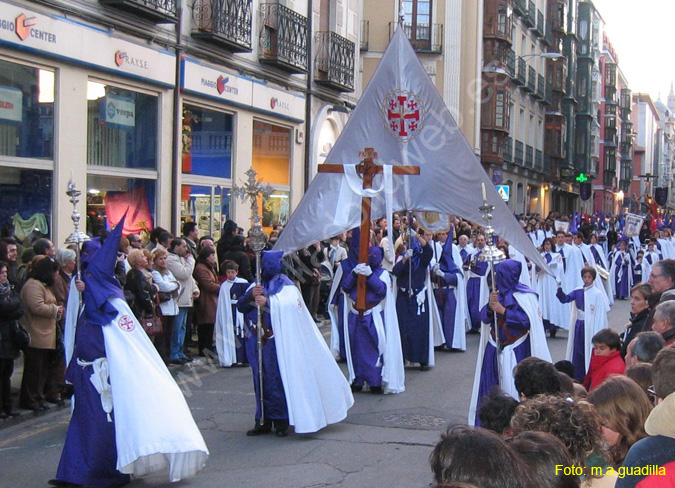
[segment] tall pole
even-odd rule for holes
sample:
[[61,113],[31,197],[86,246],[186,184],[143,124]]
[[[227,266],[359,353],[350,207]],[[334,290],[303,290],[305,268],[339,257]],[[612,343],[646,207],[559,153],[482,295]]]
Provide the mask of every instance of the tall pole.
[[76,272],[76,278],[80,280],[81,274],[80,251],[80,245],[85,242],[90,240],[90,237],[79,229],[79,225],[81,217],[77,209],[77,204],[82,191],[76,189],[75,183],[71,179],[68,184],[68,189],[65,193],[70,197],[70,201],[73,206],[73,210],[71,216],[74,226],[74,230],[64,242],[69,245],[72,244],[76,244],[76,263],[77,267]]
[[[491,225],[492,213],[495,207],[487,202],[485,184],[482,183],[483,204],[479,209],[483,214],[482,218],[487,223],[484,232],[487,244],[479,257],[480,261],[488,262],[490,267],[491,281],[490,286],[491,292],[497,291],[494,269],[494,264],[503,261],[506,257],[503,252],[494,245],[494,230]],[[500,386],[502,383],[502,370],[500,360],[500,356],[502,351],[500,339],[497,312],[493,310],[493,322],[495,333],[495,340],[497,351],[497,361]]]
[[[263,185],[256,178],[257,173],[252,167],[245,174],[248,176],[248,180],[242,187],[232,186],[232,195],[240,198],[244,201],[249,198],[251,206],[251,215],[252,225],[249,235],[249,244],[255,253],[256,261],[256,286],[261,286],[261,253],[265,247],[266,243],[266,235],[262,229],[261,222],[262,218],[259,212],[258,197],[268,197],[272,193],[273,189],[269,184]],[[258,374],[260,395],[261,417],[261,423],[265,418],[264,407],[263,362],[262,350],[263,346],[263,329],[262,310],[260,305],[256,304],[257,310],[257,331],[258,363]]]

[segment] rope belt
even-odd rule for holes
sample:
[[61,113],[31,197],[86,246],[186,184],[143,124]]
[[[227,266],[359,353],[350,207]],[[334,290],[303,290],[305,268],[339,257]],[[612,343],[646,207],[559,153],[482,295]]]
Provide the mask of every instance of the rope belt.
[[94,371],[90,378],[90,380],[100,396],[102,407],[107,416],[108,422],[113,422],[111,415],[113,408],[112,393],[111,386],[109,382],[109,371],[107,358],[102,357],[90,362],[79,359],[77,359],[77,364],[84,368],[92,365]]

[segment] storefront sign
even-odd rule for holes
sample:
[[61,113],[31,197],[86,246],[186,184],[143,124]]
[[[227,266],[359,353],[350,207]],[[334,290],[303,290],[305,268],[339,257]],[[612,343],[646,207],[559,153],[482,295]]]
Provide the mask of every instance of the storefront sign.
[[252,102],[253,90],[253,82],[249,79],[209,67],[190,59],[183,59],[183,82],[181,88],[185,91],[217,98],[227,101],[246,106],[250,106]]
[[51,57],[59,58],[78,64],[94,65],[104,70],[120,74],[144,79],[164,85],[173,86],[175,73],[175,57],[171,52],[157,50],[115,37],[108,31],[74,22],[62,17],[45,15],[22,7],[0,2],[0,44],[9,44],[16,48],[39,52]]
[[296,120],[303,121],[305,114],[305,104],[304,97],[295,94],[291,92],[280,90],[259,82],[255,82],[253,86],[253,107],[263,111],[272,113],[276,115]]
[[102,120],[109,124],[113,124],[125,127],[135,127],[135,103],[133,99],[109,95],[101,99],[101,120]]
[[210,67],[190,58],[184,58],[182,62],[183,68],[181,89],[186,92],[217,99],[241,106],[298,122],[304,121],[305,115],[305,102],[303,96],[287,91],[273,87],[268,84],[242,76],[229,73]]
[[15,122],[22,122],[22,106],[23,96],[22,91],[15,88],[0,86],[0,120]]

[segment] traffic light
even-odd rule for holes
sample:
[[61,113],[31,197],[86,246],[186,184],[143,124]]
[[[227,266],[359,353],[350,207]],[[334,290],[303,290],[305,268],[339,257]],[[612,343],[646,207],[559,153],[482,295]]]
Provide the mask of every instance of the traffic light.
[[586,174],[582,172],[578,174],[575,179],[578,182],[583,183],[587,181],[588,181],[589,177],[585,175]]

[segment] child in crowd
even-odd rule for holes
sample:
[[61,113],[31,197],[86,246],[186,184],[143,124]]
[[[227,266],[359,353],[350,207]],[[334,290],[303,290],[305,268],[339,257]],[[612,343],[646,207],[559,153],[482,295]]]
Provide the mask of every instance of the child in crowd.
[[242,366],[247,363],[244,342],[244,321],[243,314],[236,309],[238,299],[245,294],[249,284],[245,279],[238,277],[239,264],[230,260],[225,260],[222,266],[226,279],[221,286],[219,294],[215,325],[216,347],[220,365],[228,368],[234,364]]
[[574,289],[569,294],[565,294],[559,284],[556,296],[561,303],[568,303],[574,301],[575,305],[570,316],[570,326],[567,346],[566,359],[572,362],[574,369],[574,379],[580,382],[583,381],[589,368],[589,364],[591,356],[591,342],[587,339],[607,326],[607,313],[609,309],[609,305],[605,296],[594,284],[596,273],[595,268],[588,266],[582,268],[581,273],[584,284],[583,288]]
[[621,345],[620,338],[617,332],[610,328],[604,328],[594,335],[592,339],[592,343],[594,347],[590,362],[590,366],[583,384],[586,389],[590,392],[596,388],[612,374],[625,374],[625,364],[621,356],[620,351]]

